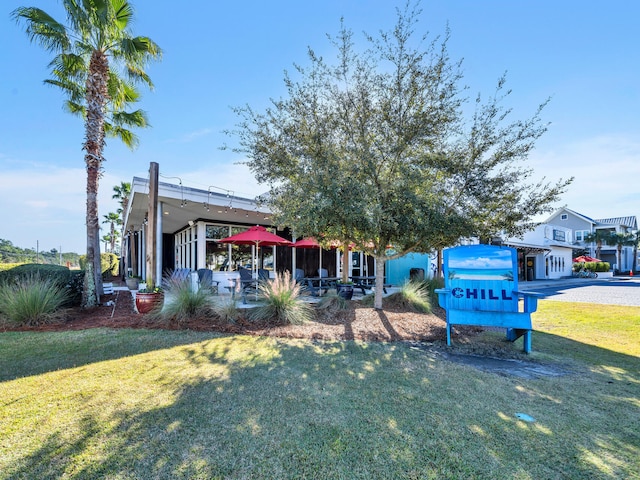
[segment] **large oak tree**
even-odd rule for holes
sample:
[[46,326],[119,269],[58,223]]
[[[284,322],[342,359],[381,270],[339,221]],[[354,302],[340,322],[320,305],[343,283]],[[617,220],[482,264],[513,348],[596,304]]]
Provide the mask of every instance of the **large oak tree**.
[[413,251],[426,252],[453,244],[462,236],[490,237],[502,232],[512,236],[530,227],[532,217],[549,210],[570,181],[530,182],[531,171],[525,164],[528,155],[546,128],[539,116],[541,107],[528,121],[511,121],[503,102],[509,92],[504,92],[504,78],[499,79],[495,93],[487,101],[478,96],[470,119],[466,119],[467,102],[460,62],[451,61],[447,49],[448,35],[431,40],[414,32],[420,11],[410,5],[399,11],[394,29],[375,36],[365,35],[366,48],[356,46],[352,32],[342,24],[338,36],[329,37],[338,55],[333,64],[308,49],[308,66],[295,65],[295,73],[284,75],[288,97],[276,100],[263,112],[256,112],[249,106],[236,109],[241,119],[235,132],[240,140],[237,150],[247,155],[247,163],[259,182],[267,183],[271,189],[265,199],[279,224],[291,227],[297,235],[307,235],[356,247],[376,257],[375,308],[382,309],[382,291],[385,260]]

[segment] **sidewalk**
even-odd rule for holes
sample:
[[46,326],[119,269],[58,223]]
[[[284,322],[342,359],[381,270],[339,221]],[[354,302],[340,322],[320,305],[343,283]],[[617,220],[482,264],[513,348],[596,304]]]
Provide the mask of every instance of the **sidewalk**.
[[[614,281],[619,281],[634,280],[637,278],[627,275],[621,275],[605,278],[589,278],[569,277],[557,279],[547,279],[528,281],[520,281],[518,285],[520,290],[529,290],[533,291],[537,288],[544,287],[550,287],[568,285],[585,285],[602,283]],[[640,280],[640,275],[637,279]]]

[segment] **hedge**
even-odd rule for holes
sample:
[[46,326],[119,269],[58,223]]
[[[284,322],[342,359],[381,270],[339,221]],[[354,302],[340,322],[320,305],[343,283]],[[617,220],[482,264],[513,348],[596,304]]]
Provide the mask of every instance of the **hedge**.
[[82,291],[83,285],[84,271],[80,270],[70,271],[67,267],[48,264],[21,264],[7,270],[0,270],[0,282],[14,282],[21,278],[38,276],[42,279],[48,279],[60,287],[68,290],[70,294],[70,303],[73,305],[79,305],[81,301]]
[[[119,260],[118,256],[112,253],[101,253],[101,273],[104,278],[112,276],[116,278],[119,274]],[[81,255],[79,258],[79,263],[82,270],[86,270],[86,255]]]

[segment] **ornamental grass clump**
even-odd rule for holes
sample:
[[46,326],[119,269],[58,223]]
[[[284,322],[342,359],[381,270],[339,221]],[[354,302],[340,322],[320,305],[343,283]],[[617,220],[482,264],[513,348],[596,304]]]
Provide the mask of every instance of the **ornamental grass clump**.
[[257,321],[273,321],[280,324],[302,324],[313,319],[314,313],[312,307],[300,298],[301,286],[291,276],[288,271],[283,274],[279,274],[275,279],[259,283],[259,294],[264,304],[250,310],[247,315],[250,320]]
[[67,289],[58,285],[51,279],[43,279],[38,275],[30,275],[19,278],[14,282],[7,281],[0,284],[0,317],[2,322],[23,326],[38,326],[48,322],[55,318],[56,314],[63,306],[69,302],[69,293]]
[[[330,293],[322,297],[320,301],[317,305],[318,310],[326,315],[331,315],[347,309],[350,307],[349,301],[342,297],[334,293]],[[371,296],[371,302],[373,302],[373,296]]]
[[[431,313],[431,296],[429,283],[421,281],[415,282],[409,281],[402,285],[400,290],[383,298],[383,307],[391,309],[399,309],[421,313]],[[374,294],[366,295],[362,300],[362,304],[366,306],[373,306],[374,302]]]
[[236,323],[236,322],[240,316],[239,311],[236,306],[236,302],[233,298],[229,297],[229,298],[220,300],[212,305],[212,309],[214,314],[222,320],[228,323]]
[[186,280],[173,278],[166,278],[166,290],[167,300],[162,310],[158,315],[164,320],[181,324],[191,319],[208,317],[212,315],[212,304],[209,289],[202,289],[192,290],[190,280]]

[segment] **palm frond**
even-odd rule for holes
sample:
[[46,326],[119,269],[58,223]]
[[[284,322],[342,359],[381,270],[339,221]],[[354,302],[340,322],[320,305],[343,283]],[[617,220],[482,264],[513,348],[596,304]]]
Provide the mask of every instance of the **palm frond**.
[[121,111],[113,113],[111,118],[114,123],[121,126],[134,127],[144,128],[149,126],[148,119],[146,112],[142,110],[138,110],[131,112]]
[[86,113],[86,110],[83,105],[77,103],[70,100],[68,100],[65,104],[65,109],[70,113],[77,116],[84,117]]
[[114,18],[114,22],[120,30],[126,30],[129,23],[133,16],[133,9],[131,4],[126,0],[111,0],[111,4],[113,9]]
[[133,150],[138,147],[139,143],[139,138],[131,131],[118,125],[115,125],[105,120],[104,129],[105,135],[112,138],[116,138],[123,142],[127,147]]
[[48,14],[42,10],[34,7],[20,7],[13,11],[11,15],[14,20],[18,23],[23,20],[26,24],[26,32],[32,42],[40,43],[47,51],[65,51],[72,45],[64,25],[58,22]]

